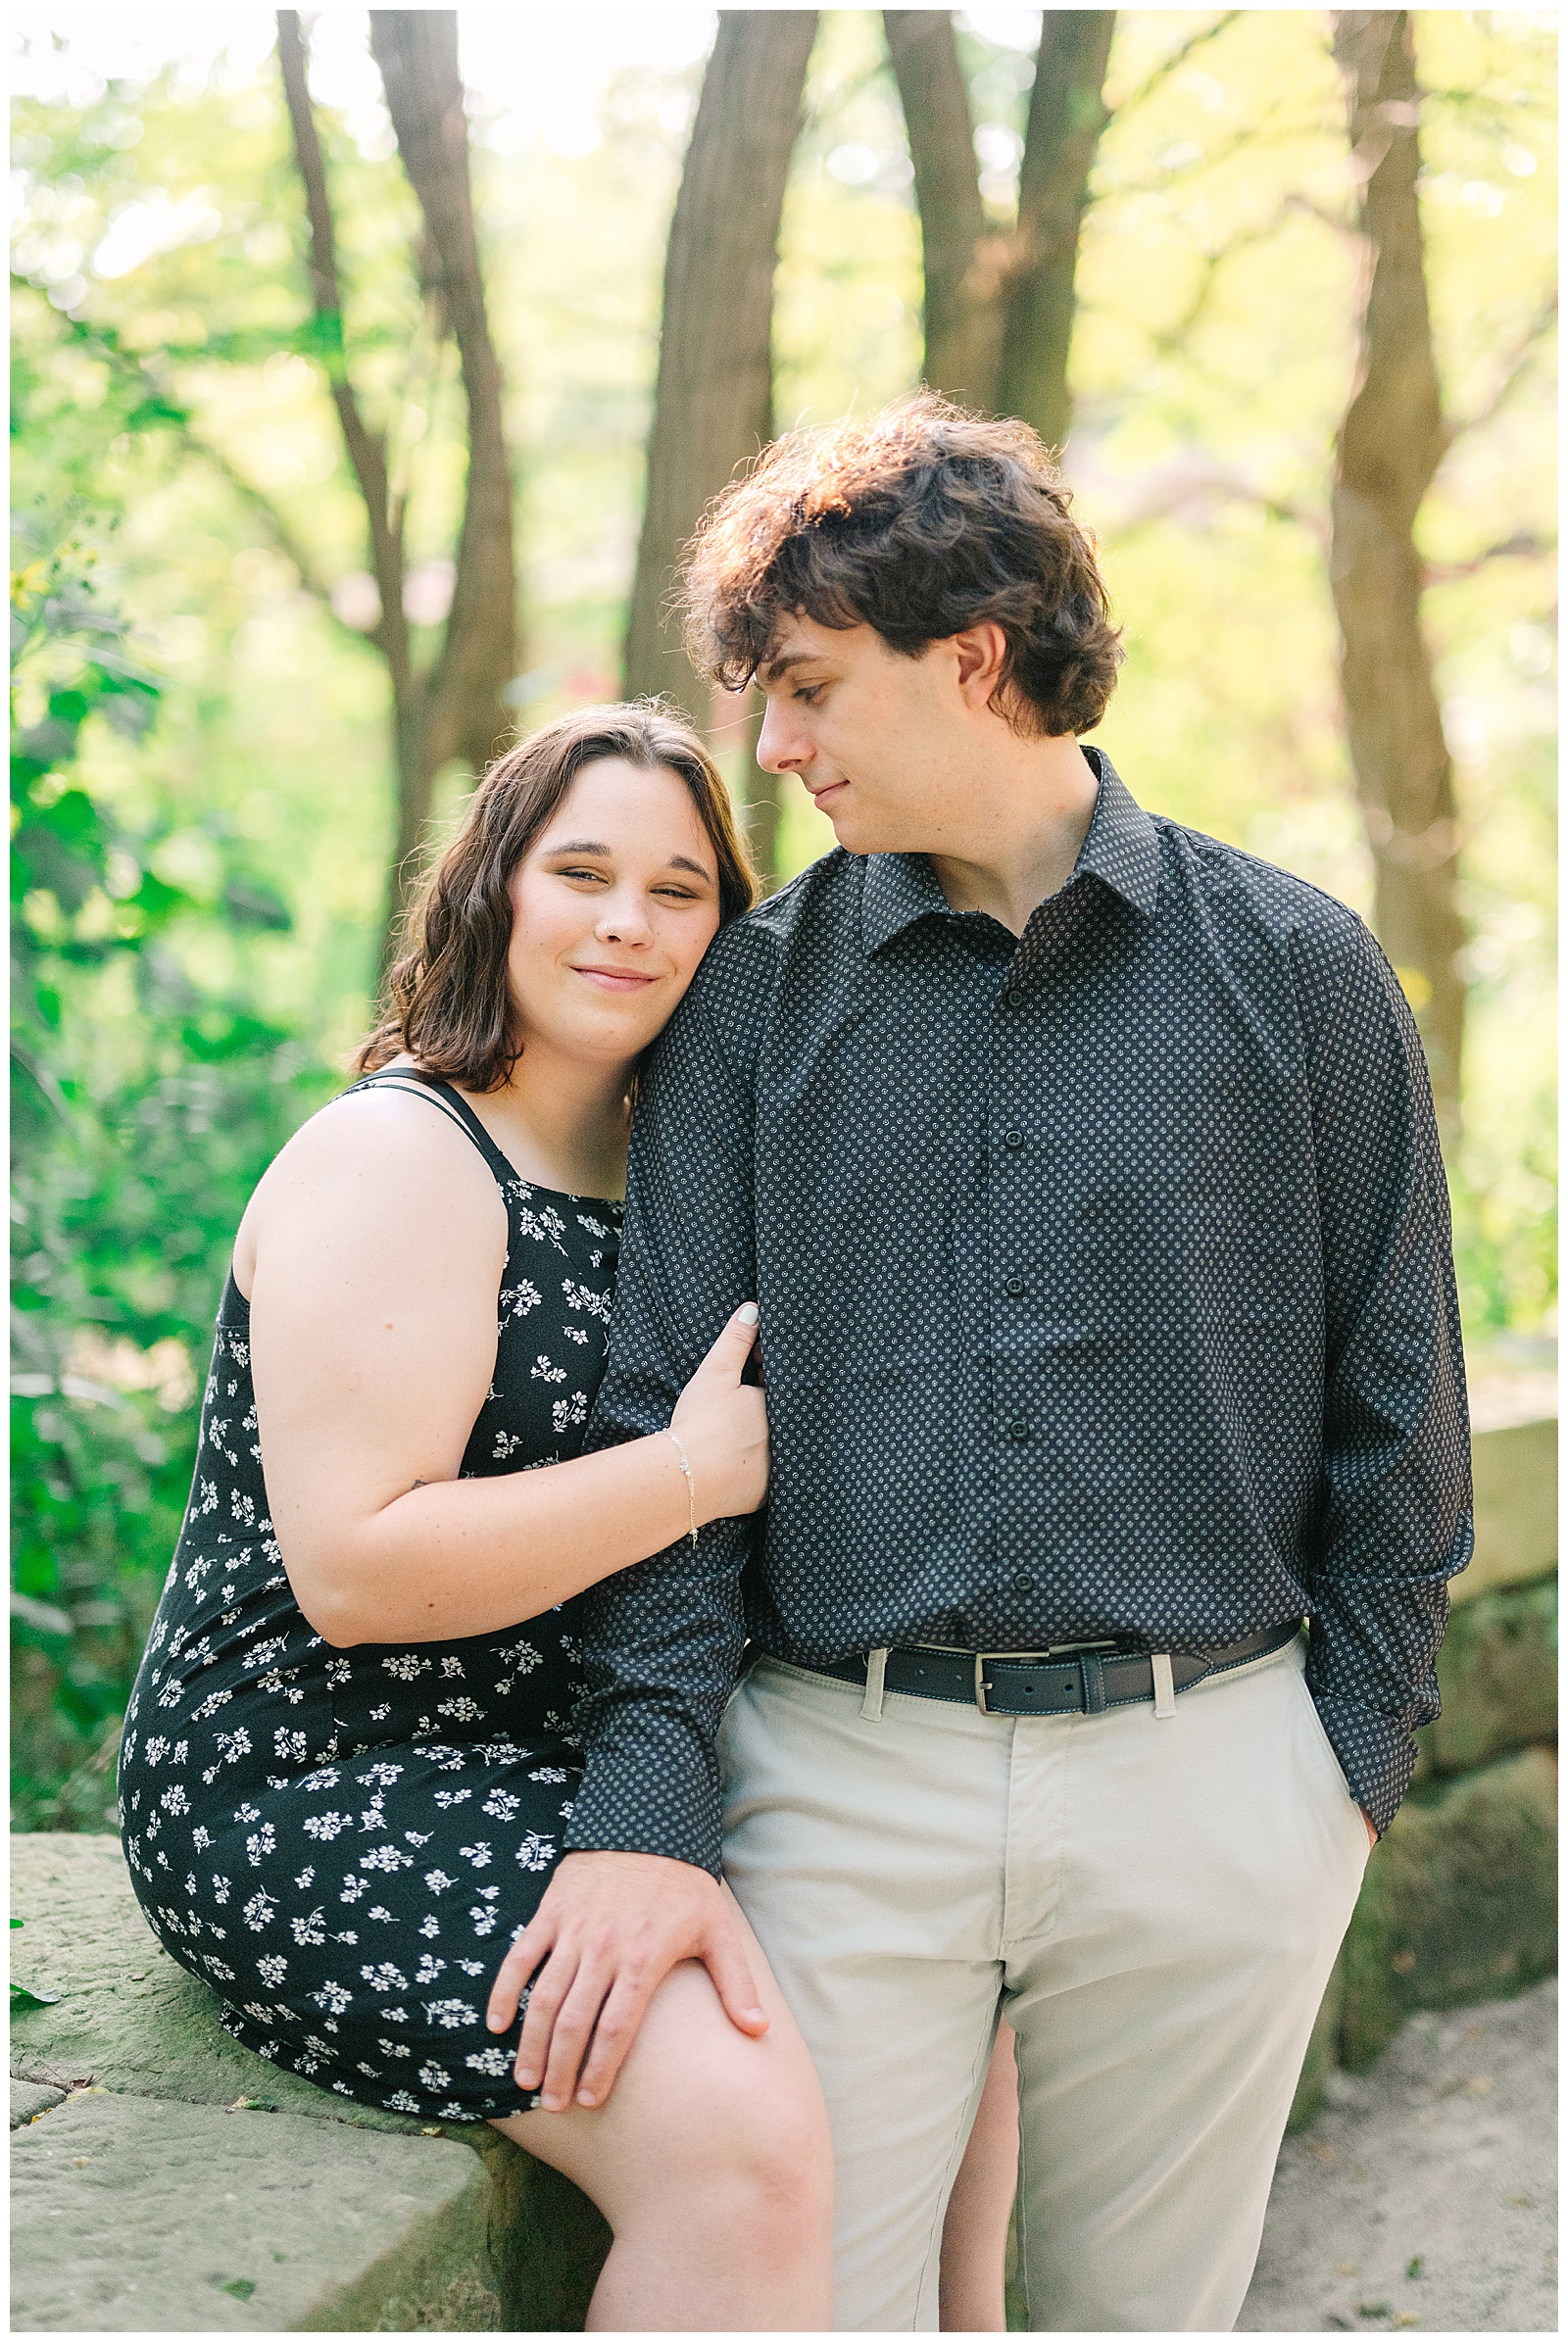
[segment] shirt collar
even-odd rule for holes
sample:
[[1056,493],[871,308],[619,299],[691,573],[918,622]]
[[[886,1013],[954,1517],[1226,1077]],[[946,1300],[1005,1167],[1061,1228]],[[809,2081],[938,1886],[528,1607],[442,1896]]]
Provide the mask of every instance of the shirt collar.
[[[1137,804],[1102,751],[1087,746],[1082,751],[1100,780],[1097,805],[1072,876],[1095,875],[1145,916],[1153,914],[1159,875],[1159,842],[1152,817]],[[866,953],[874,952],[916,920],[929,915],[955,916],[925,854],[918,854],[868,855],[862,893],[862,939]]]

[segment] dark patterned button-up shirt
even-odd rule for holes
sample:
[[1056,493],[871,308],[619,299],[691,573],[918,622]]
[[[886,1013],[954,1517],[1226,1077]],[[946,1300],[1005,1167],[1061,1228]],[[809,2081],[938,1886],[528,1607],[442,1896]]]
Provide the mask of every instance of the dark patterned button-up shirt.
[[1004,1652],[1104,1637],[1193,1654],[1307,1614],[1309,1687],[1353,1793],[1381,1828],[1393,1818],[1414,1764],[1410,1729],[1438,1713],[1434,1659],[1446,1617],[1446,1582],[1470,1555],[1469,1445],[1446,1187],[1420,1045],[1395,974],[1361,920],[1311,885],[1139,807],[1102,755],[1089,750],[1101,795],[1071,882],[1036,908],[1020,940],[988,914],[951,910],[924,856],[829,854],[715,941],[640,1087],[611,1355],[590,1437],[598,1444],[657,1430],[733,1306],[758,1298],[774,1465],[768,1507],[609,1580],[587,1599],[587,1776],[568,1830],[572,1847],[657,1851],[719,1869],[714,1732],[748,1639],[803,1668],[884,1644],[926,1642]]

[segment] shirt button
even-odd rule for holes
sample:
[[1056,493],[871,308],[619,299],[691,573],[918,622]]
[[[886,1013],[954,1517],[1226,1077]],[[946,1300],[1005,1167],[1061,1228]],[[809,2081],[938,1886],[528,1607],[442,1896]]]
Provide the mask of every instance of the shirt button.
[[1021,1007],[1024,1003],[1026,996],[1022,990],[1014,988],[1008,990],[1005,995],[1005,1001],[1008,1006],[1014,1008]]
[[1035,1588],[1035,1581],[1028,1574],[1020,1573],[1013,1577],[1011,1583],[1012,1590],[1020,1594],[1030,1594]]
[[1015,1442],[1023,1442],[1029,1439],[1029,1427],[1026,1419],[1016,1418],[1009,1422],[1006,1428],[1008,1438]]
[[1023,1131],[1016,1129],[1008,1129],[1004,1135],[1004,1145],[1008,1150],[1017,1150],[1022,1148],[1025,1143]]
[[1004,1283],[1004,1293],[1011,1297],[1021,1296],[1025,1291],[1025,1282],[1022,1277],[1014,1275],[1008,1277]]

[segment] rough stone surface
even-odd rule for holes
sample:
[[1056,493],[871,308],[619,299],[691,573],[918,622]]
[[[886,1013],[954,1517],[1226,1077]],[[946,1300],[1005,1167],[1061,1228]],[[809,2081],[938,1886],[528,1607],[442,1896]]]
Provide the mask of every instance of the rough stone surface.
[[481,2161],[457,2143],[371,2133],[348,2141],[337,2127],[289,2114],[232,2113],[92,2089],[16,2134],[13,2144],[12,2329],[25,2331],[495,2330],[502,2311],[486,2246],[488,2181]]
[[60,2087],[13,2079],[11,2083],[10,2126],[13,2130],[33,2121],[36,2117],[63,2102],[67,2092]]
[[[140,1916],[116,1838],[41,1833],[12,1838],[12,1910],[27,1924],[28,1981],[62,1993],[58,2004],[19,2015],[11,2028],[14,2085],[60,2109],[17,2135],[30,2156],[35,2138],[79,2107],[121,2106],[127,2122],[139,2104],[157,2102],[168,2124],[183,2114],[209,2126],[212,2141],[288,2180],[299,2137],[310,2139],[312,2179],[325,2211],[377,2194],[384,2156],[458,2158],[480,2210],[451,2228],[457,2260],[408,2308],[404,2267],[421,2267],[422,2195],[408,2189],[402,2256],[373,2303],[343,2279],[302,2322],[339,2330],[423,2329],[531,2331],[579,2331],[610,2236],[597,2211],[570,2183],[483,2125],[451,2125],[437,2137],[409,2118],[359,2106],[263,2061],[221,2031],[215,1996],[166,1955]],[[140,2291],[116,2299],[109,2281],[121,2243],[143,2219],[127,2181],[114,2190],[80,2197],[97,2219],[91,2249],[102,2281],[96,2315],[78,2314],[75,2300],[20,2298],[18,2323],[31,2330],[191,2330],[288,2327],[290,2319],[201,2297],[193,2275],[179,2316],[170,2307],[150,2325]],[[246,2201],[250,2181],[219,2176],[209,2174],[220,2197]],[[284,2192],[267,2218],[299,2219],[299,2204]],[[97,2086],[60,2108],[62,2093],[85,2082]],[[149,2217],[156,2229],[161,2185],[155,2171]],[[241,2099],[260,2101],[277,2112],[232,2111]],[[287,2241],[258,2226],[269,2252]]]
[[1416,1734],[1423,1751],[1418,1779],[1468,1772],[1499,1755],[1554,1736],[1557,1718],[1557,1585],[1555,1578],[1485,1592],[1454,1609],[1437,1663],[1443,1712],[1437,1722]]
[[26,1924],[27,1980],[62,1994],[55,2006],[20,2013],[11,2023],[12,2073],[34,2080],[66,2084],[92,2076],[113,2089],[222,2107],[242,2096],[264,2096],[292,2111],[389,2131],[418,2131],[410,2118],[348,2103],[262,2060],[223,2033],[212,1990],[177,1966],[150,1931],[135,1901],[118,1838],[38,1832],[12,1837],[11,1910]]
[[1556,2331],[1555,2203],[1555,1982],[1547,1982],[1509,2002],[1412,2018],[1370,2074],[1331,2078],[1328,2106],[1304,2134],[1287,2141],[1280,2157],[1256,2273],[1236,2330],[1297,2332],[1407,2328],[1453,2333]]
[[1487,1997],[1511,1995],[1556,1968],[1556,1761],[1550,1750],[1533,1749],[1408,1798],[1371,1859],[1343,1955],[1346,1978],[1340,2053],[1347,2068],[1365,2069],[1414,2009],[1452,2007]]
[[1472,1443],[1475,1507],[1475,1551],[1471,1564],[1450,1585],[1450,1598],[1461,1607],[1499,1586],[1530,1583],[1554,1573],[1557,1562],[1557,1424],[1554,1417],[1474,1434]]

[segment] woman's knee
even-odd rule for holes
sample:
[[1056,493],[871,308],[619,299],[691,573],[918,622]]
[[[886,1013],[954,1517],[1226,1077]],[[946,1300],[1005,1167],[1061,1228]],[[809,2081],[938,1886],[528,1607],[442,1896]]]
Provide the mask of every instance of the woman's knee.
[[732,2210],[764,2228],[794,2233],[813,2229],[832,2215],[832,2152],[825,2113],[813,2074],[786,2069],[758,2074],[748,2061],[715,2060],[720,2071],[705,2074],[702,2087],[682,2109],[672,2163],[682,2169],[685,2185],[727,2199]]

